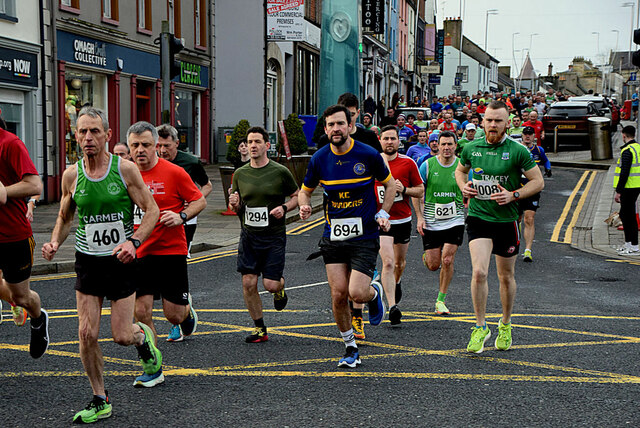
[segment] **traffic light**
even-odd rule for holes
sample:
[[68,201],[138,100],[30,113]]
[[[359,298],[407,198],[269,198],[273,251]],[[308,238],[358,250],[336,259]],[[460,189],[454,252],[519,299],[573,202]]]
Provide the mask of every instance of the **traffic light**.
[[[640,67],[640,51],[636,51],[634,52],[633,52],[631,60],[633,65],[637,67]],[[633,33],[633,40],[636,45],[640,45],[640,29],[636,29]]]
[[180,60],[175,59],[175,55],[185,48],[181,40],[181,39],[176,38],[173,34],[169,34],[169,53],[170,75],[170,80],[179,75],[181,70],[180,67]]

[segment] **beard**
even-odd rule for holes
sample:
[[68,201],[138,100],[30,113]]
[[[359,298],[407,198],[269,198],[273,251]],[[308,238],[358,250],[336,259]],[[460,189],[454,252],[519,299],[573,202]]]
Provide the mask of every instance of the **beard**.
[[347,140],[347,138],[343,135],[339,135],[341,137],[339,141],[335,141],[333,137],[338,136],[338,134],[335,134],[330,137],[330,143],[335,146],[340,146],[344,144]]
[[487,141],[488,142],[492,144],[499,143],[502,139],[506,133],[506,129],[502,129],[502,130],[497,131],[497,134],[492,134],[490,130],[486,133],[486,137]]
[[393,147],[389,147],[384,149],[384,153],[387,155],[393,155],[397,153],[398,151],[398,149]]

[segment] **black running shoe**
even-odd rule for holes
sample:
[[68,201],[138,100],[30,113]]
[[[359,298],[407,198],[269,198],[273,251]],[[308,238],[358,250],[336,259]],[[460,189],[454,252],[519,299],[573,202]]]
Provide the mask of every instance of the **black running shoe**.
[[274,304],[274,308],[278,311],[282,311],[286,306],[288,301],[288,297],[285,291],[284,285],[283,283],[283,288],[279,291],[273,294]]
[[395,300],[396,304],[399,304],[402,298],[402,291],[401,282],[399,282],[396,284],[395,293]]
[[[41,315],[42,323],[39,328],[34,328],[32,324],[31,329],[31,335],[30,346],[29,351],[31,356],[36,359],[41,357],[46,351],[48,347],[49,341],[49,325],[48,327],[49,320],[48,313],[43,309],[41,309]],[[33,319],[32,322],[33,325]]]
[[247,336],[244,340],[248,343],[257,343],[264,342],[268,341],[268,337],[266,327],[255,327],[251,335]]
[[392,327],[399,327],[401,324],[401,320],[402,314],[398,307],[395,304],[389,311],[389,320]]

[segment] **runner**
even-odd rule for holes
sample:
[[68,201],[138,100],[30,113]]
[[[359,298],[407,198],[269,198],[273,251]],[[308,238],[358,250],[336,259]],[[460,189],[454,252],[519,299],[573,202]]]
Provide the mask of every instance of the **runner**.
[[[165,318],[176,327],[178,337],[172,340],[178,341],[194,332],[197,326],[197,315],[192,306],[186,260],[187,246],[183,224],[206,208],[206,201],[189,176],[183,169],[164,159],[160,159],[156,151],[159,139],[157,129],[149,122],[137,122],[127,130],[127,140],[134,160],[160,211],[160,218],[149,238],[137,250],[138,262],[136,284],[135,319],[150,327],[156,339],[157,335],[152,316],[154,298],[161,298]],[[143,373],[134,380],[134,387],[152,387],[165,381],[161,367],[155,374]],[[145,214],[137,205],[134,209],[134,230],[138,229]]]
[[[400,326],[402,314],[398,306],[402,297],[401,279],[406,265],[406,255],[408,250],[411,234],[411,209],[410,198],[421,196],[424,190],[416,164],[410,157],[398,153],[399,140],[397,128],[389,126],[382,129],[381,142],[383,149],[383,153],[395,182],[393,205],[389,212],[390,230],[380,232],[380,248],[379,253],[382,260],[382,267],[381,280],[387,299],[389,310],[389,320],[392,327]],[[378,196],[378,208],[382,208],[385,198],[385,188],[380,182],[376,181],[376,192]],[[421,130],[420,134],[426,138],[426,131]]]
[[[47,312],[42,308],[39,295],[30,288],[30,280],[35,243],[30,221],[27,216],[28,212],[27,199],[42,192],[42,182],[24,143],[15,135],[0,127],[0,299],[10,302],[15,325],[23,325],[26,321],[25,309],[31,318],[31,338],[29,347],[30,357],[39,358],[46,352],[49,341],[49,320]],[[4,126],[4,122],[0,117],[0,123]]]
[[463,137],[458,140],[456,149],[456,157],[461,152],[465,145],[475,140],[476,138],[476,126],[472,123],[466,124],[465,131]]
[[[135,345],[145,373],[152,375],[161,368],[162,356],[154,344],[155,339],[151,328],[140,322],[132,324],[135,302],[135,266],[136,250],[150,234],[158,219],[159,210],[134,163],[124,161],[106,151],[106,145],[112,134],[104,111],[88,106],[80,111],[77,119],[76,138],[84,154],[84,158],[65,170],[62,179],[62,195],[59,212],[50,242],[43,244],[42,256],[50,262],[70,232],[76,206],[78,210],[79,223],[76,232],[76,295],[79,330],[79,349],[82,362],[92,387],[94,396],[86,408],[75,414],[74,423],[90,423],[111,416],[112,406],[105,388],[103,375],[104,361],[98,341],[103,298],[111,299],[111,330],[115,343],[125,346]],[[133,202],[144,211],[145,215],[137,231],[133,232]]]
[[[285,167],[269,159],[266,154],[270,146],[268,133],[262,127],[252,127],[247,132],[247,141],[251,155],[250,163],[236,170],[233,176],[231,192],[229,198],[229,207],[238,214],[242,227],[238,248],[237,271],[242,274],[243,295],[246,306],[255,326],[254,330],[245,340],[248,344],[268,341],[267,329],[264,322],[262,304],[257,288],[258,278],[262,273],[264,288],[273,294],[274,306],[277,311],[283,310],[288,302],[283,274],[285,263],[286,231],[286,213],[296,207],[298,200],[298,187],[290,171]],[[287,195],[289,200],[285,203]]]
[[415,133],[411,128],[406,125],[406,118],[404,114],[399,114],[397,118],[397,127],[400,140],[400,149],[401,153],[406,153],[410,147],[410,139]]
[[346,347],[346,353],[337,366],[354,368],[361,363],[352,327],[348,301],[349,296],[355,303],[369,303],[369,321],[371,325],[379,325],[385,317],[385,310],[382,287],[376,283],[371,284],[379,247],[379,227],[388,232],[390,226],[388,210],[392,207],[393,199],[385,200],[382,209],[376,214],[376,205],[374,189],[374,179],[378,179],[385,186],[385,192],[395,192],[395,184],[383,159],[376,151],[349,137],[349,110],[338,104],[326,109],[322,117],[326,120],[325,131],[330,138],[331,144],[317,151],[311,159],[299,197],[300,215],[303,220],[311,215],[310,196],[316,187],[321,183],[327,195],[326,222],[320,247],[325,264],[332,298],[333,315]]
[[412,198],[414,209],[417,214],[417,231],[422,236],[424,252],[422,258],[424,264],[431,272],[440,269],[439,282],[439,291],[435,306],[435,314],[442,315],[450,313],[445,303],[447,292],[453,276],[455,256],[459,247],[463,243],[464,227],[464,210],[462,193],[456,182],[455,173],[459,160],[455,155],[456,145],[456,137],[454,133],[449,131],[443,131],[438,138],[439,151],[437,156],[429,159],[420,166],[419,171],[424,184],[425,190],[418,198]]
[[[491,333],[485,322],[486,303],[488,292],[487,276],[492,252],[494,254],[499,281],[503,313],[498,325],[498,335],[494,344],[498,350],[508,350],[511,345],[511,317],[516,290],[514,270],[519,247],[518,204],[514,202],[540,192],[544,186],[542,175],[525,147],[505,136],[509,111],[504,102],[491,102],[484,115],[486,138],[466,145],[462,153],[456,172],[456,181],[462,191],[463,197],[470,198],[468,216],[466,220],[472,267],[471,291],[476,319],[476,323],[467,348],[468,352],[481,353]],[[522,172],[529,181],[520,189],[520,176]],[[468,176],[470,169],[473,173],[470,181]]]
[[[541,193],[538,193],[526,198],[519,200],[520,213],[523,217],[524,225],[524,229],[523,234],[525,242],[525,249],[523,255],[523,262],[533,262],[532,254],[531,250],[535,234],[535,217],[539,204]],[[523,128],[522,133],[522,143],[526,146],[530,153],[533,160],[538,164],[543,164],[545,171],[545,176],[551,177],[552,175],[550,162],[545,153],[544,149],[540,146],[536,145],[534,128],[528,126]],[[523,176],[521,178],[523,186],[526,183],[527,179]]]
[[441,131],[449,131],[458,133],[457,132],[457,126],[453,121],[453,117],[451,113],[452,112],[446,111],[443,115],[444,121],[439,125],[438,129]]
[[129,148],[126,143],[116,143],[114,146],[113,150],[113,154],[130,161],[133,161]]
[[520,117],[516,115],[512,118],[511,123],[511,127],[507,131],[507,135],[512,139],[518,142],[522,142],[522,135],[524,127],[521,125],[521,121]]
[[[410,147],[406,154],[406,155],[412,159],[416,162],[423,156],[428,154],[432,151],[429,146],[428,135],[427,131],[424,129],[420,129],[417,134],[418,142],[414,145]],[[383,148],[384,150],[384,143]]]

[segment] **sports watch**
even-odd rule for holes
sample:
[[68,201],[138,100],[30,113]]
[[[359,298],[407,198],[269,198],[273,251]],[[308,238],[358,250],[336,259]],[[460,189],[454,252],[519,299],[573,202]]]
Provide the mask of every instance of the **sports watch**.
[[513,194],[513,198],[514,196],[515,200],[519,200],[520,196],[520,193],[518,191],[514,191]]
[[182,219],[183,224],[187,222],[187,214],[183,211],[184,212],[180,212],[180,215],[179,213],[181,219]]
[[138,249],[141,245],[141,241],[132,237],[127,238],[128,241],[131,241],[134,246],[135,249]]

